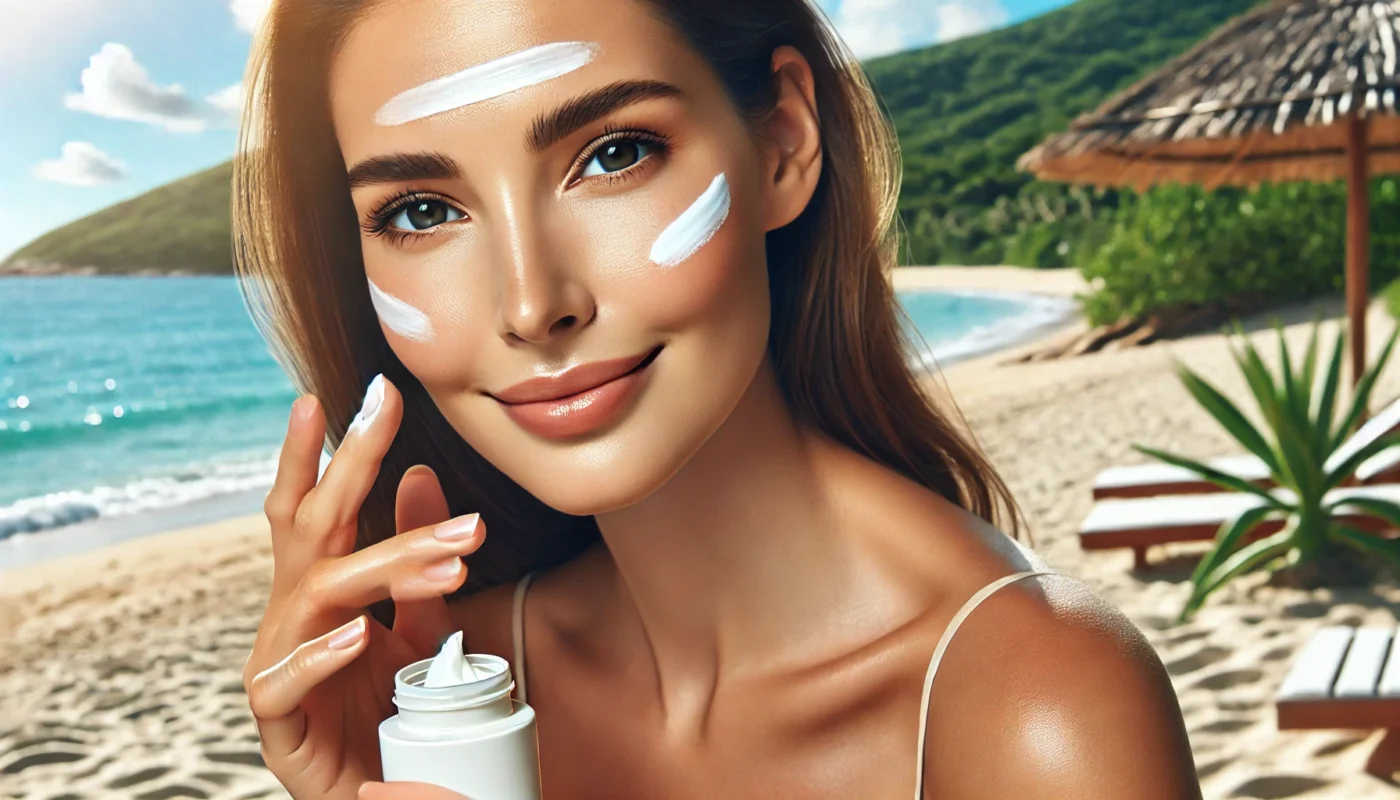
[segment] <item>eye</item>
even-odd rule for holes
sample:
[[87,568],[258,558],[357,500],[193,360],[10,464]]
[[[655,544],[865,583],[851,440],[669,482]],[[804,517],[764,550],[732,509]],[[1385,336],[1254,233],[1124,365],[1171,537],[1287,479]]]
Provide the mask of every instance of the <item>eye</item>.
[[588,163],[580,177],[589,177],[622,171],[640,162],[653,153],[655,145],[634,139],[615,139],[600,146]]
[[418,199],[410,202],[400,208],[389,221],[389,227],[404,231],[423,231],[445,223],[458,220],[463,217],[462,213],[443,201],[431,199]]

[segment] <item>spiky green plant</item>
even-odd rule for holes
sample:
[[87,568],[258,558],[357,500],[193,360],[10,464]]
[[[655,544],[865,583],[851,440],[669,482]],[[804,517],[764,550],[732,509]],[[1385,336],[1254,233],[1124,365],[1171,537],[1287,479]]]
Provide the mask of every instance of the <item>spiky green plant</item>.
[[[1136,447],[1140,452],[1191,471],[1226,490],[1250,493],[1263,501],[1221,526],[1213,547],[1192,573],[1193,589],[1177,620],[1188,621],[1211,594],[1236,577],[1261,566],[1270,573],[1315,562],[1320,555],[1339,545],[1400,567],[1400,541],[1383,538],[1346,522],[1339,514],[1343,507],[1352,519],[1358,514],[1377,517],[1389,527],[1400,527],[1400,504],[1377,498],[1349,497],[1331,491],[1346,484],[1363,462],[1387,448],[1400,444],[1400,435],[1388,435],[1338,461],[1334,456],[1364,415],[1379,376],[1390,357],[1400,330],[1391,336],[1377,361],[1361,376],[1349,405],[1339,419],[1336,415],[1345,337],[1339,334],[1317,392],[1318,324],[1314,324],[1301,368],[1295,371],[1283,329],[1278,329],[1279,364],[1272,372],[1237,323],[1230,349],[1265,423],[1258,428],[1214,386],[1181,364],[1177,373],[1188,392],[1245,450],[1263,460],[1277,489],[1270,490],[1197,461],[1146,447]],[[1281,517],[1285,523],[1280,531],[1247,544],[1250,532],[1267,519]]]

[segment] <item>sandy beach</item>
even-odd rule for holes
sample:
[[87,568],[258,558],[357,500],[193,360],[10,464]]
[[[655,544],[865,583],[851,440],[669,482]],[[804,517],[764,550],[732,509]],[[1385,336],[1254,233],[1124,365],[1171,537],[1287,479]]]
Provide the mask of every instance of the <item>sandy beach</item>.
[[[1188,397],[1172,371],[1177,360],[1191,366],[1236,399],[1246,396],[1221,336],[1203,336],[1052,362],[1011,363],[1030,343],[951,366],[936,382],[947,390],[1023,506],[1036,548],[1055,569],[1085,581],[1142,629],[1168,669],[1179,697],[1206,797],[1396,799],[1400,791],[1362,772],[1379,731],[1278,732],[1271,700],[1295,653],[1316,629],[1327,624],[1395,625],[1400,591],[1393,580],[1367,589],[1305,591],[1270,587],[1257,575],[1238,581],[1215,596],[1194,622],[1178,627],[1170,623],[1187,594],[1186,578],[1202,545],[1183,545],[1150,553],[1157,567],[1134,573],[1130,552],[1081,552],[1074,533],[1091,506],[1090,487],[1096,473],[1111,465],[1146,461],[1130,447],[1138,442],[1201,457],[1231,453],[1230,439]],[[99,550],[0,573],[0,796],[40,800],[287,797],[264,767],[239,677],[257,627],[272,571],[267,524],[256,515],[127,541]],[[1067,297],[1085,288],[1076,271],[1035,272],[1005,268],[942,268],[899,271],[897,287],[1017,291]],[[1336,319],[1341,302],[1282,311],[1300,352],[1317,309]],[[1400,369],[1392,367],[1375,396],[1382,402],[1400,395]],[[1373,306],[1370,321],[1374,348],[1393,325],[1381,309]],[[1077,322],[1048,336],[1062,336],[1084,328]],[[1273,337],[1261,317],[1260,340]]]

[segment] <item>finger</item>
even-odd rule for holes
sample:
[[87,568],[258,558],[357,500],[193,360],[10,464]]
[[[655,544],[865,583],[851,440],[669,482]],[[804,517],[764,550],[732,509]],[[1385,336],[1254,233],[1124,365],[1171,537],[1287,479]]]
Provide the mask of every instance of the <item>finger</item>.
[[[462,557],[478,549],[486,531],[475,513],[427,528],[419,529],[380,542],[344,557],[323,559],[306,572],[296,591],[285,605],[289,618],[283,636],[294,642],[304,638],[321,625],[328,614],[340,614],[346,609],[360,609],[389,598],[397,602],[438,597],[456,590],[466,581],[467,567]],[[455,534],[464,538],[448,538]]]
[[275,758],[292,753],[300,746],[305,735],[306,717],[300,706],[310,691],[350,663],[364,650],[367,641],[368,626],[366,617],[362,615],[347,624],[300,645],[279,662],[253,676],[246,687],[249,704],[257,725],[264,750]]
[[308,559],[344,555],[353,551],[359,513],[365,498],[376,481],[384,457],[397,432],[402,416],[402,398],[394,386],[381,375],[376,375],[367,389],[361,409],[350,425],[346,435],[314,488],[310,490],[299,508],[296,522],[297,538],[305,543],[303,550]]
[[264,501],[264,510],[275,531],[289,528],[304,497],[316,483],[319,458],[324,437],[324,419],[318,399],[313,395],[303,395],[292,404],[287,433],[280,452],[274,483]]
[[[402,535],[413,530],[442,522],[450,518],[450,511],[439,480],[431,468],[418,464],[406,472],[399,485],[396,498],[396,530]],[[444,638],[452,632],[453,625],[444,596],[440,594],[425,599],[396,601],[393,629],[423,657],[437,652]]]
[[361,785],[358,792],[358,800],[472,800],[466,796],[451,790],[432,784],[417,782],[395,781],[391,782],[367,782]]

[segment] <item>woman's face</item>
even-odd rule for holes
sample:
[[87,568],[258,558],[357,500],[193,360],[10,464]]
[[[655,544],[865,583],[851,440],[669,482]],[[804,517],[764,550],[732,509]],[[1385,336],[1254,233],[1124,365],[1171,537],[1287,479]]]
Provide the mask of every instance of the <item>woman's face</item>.
[[370,292],[389,343],[465,441],[541,500],[569,514],[598,513],[632,504],[668,481],[721,425],[751,384],[765,356],[770,311],[763,236],[771,226],[768,158],[752,131],[743,124],[708,64],[638,0],[396,0],[377,4],[356,26],[333,65],[330,80],[333,118],[352,186]]

